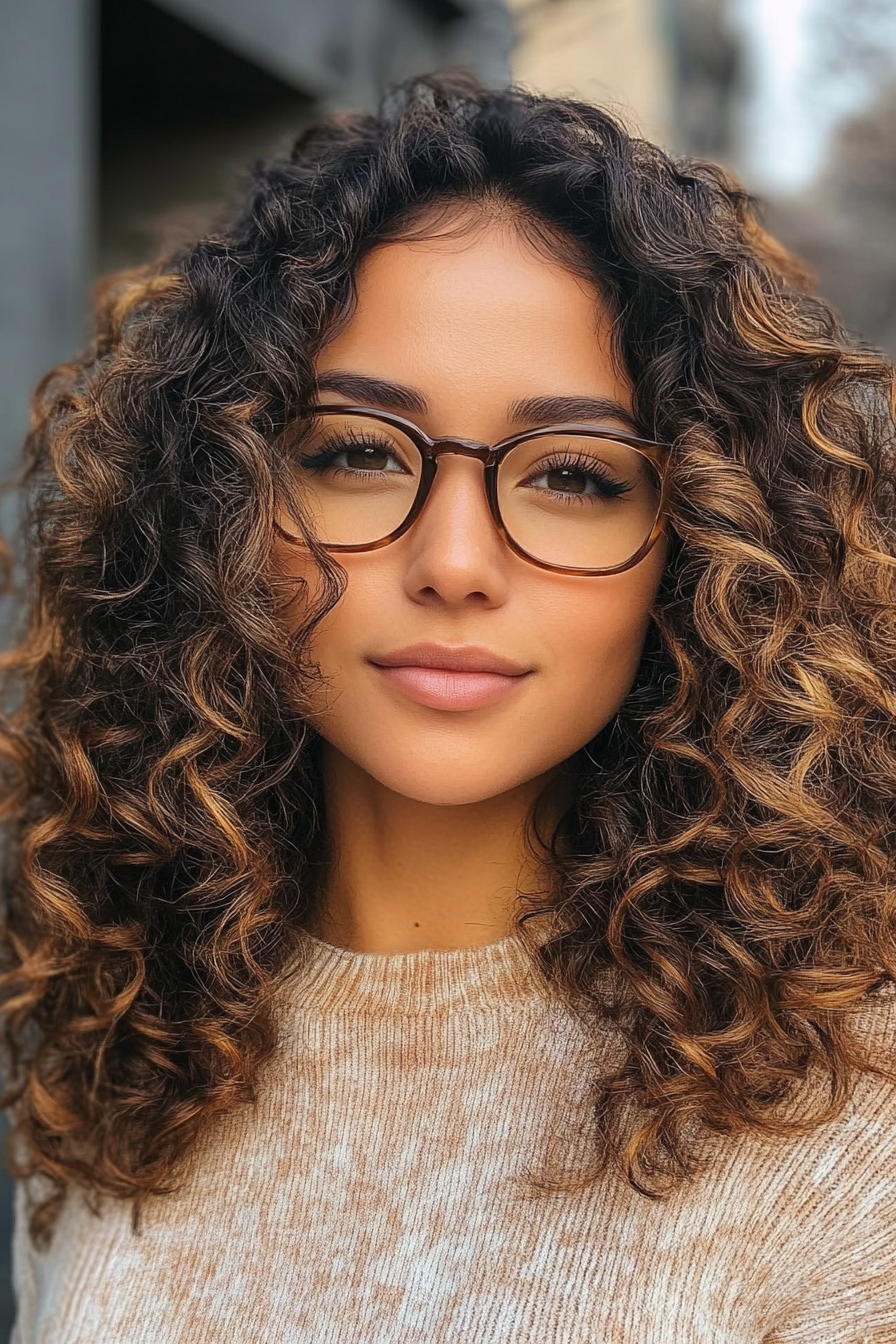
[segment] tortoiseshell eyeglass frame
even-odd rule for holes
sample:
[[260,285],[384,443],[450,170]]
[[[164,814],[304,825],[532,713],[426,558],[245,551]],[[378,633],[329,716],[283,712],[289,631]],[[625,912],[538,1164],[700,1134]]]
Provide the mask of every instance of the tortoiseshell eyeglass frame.
[[[621,573],[635,566],[649,553],[663,533],[667,494],[666,465],[668,446],[611,428],[582,423],[562,423],[533,427],[493,444],[453,437],[432,438],[416,425],[402,416],[368,407],[350,404],[309,406],[307,417],[309,421],[333,415],[361,417],[381,422],[401,430],[420,452],[422,461],[421,479],[414,501],[401,524],[386,536],[369,543],[319,543],[324,550],[335,553],[357,553],[380,549],[397,540],[411,528],[424,507],[436,474],[438,458],[445,453],[473,458],[483,463],[485,491],[491,515],[497,529],[508,548],[521,558],[543,569],[569,575],[597,576]],[[648,536],[627,560],[611,567],[583,568],[551,564],[532,555],[518,545],[504,525],[498,499],[498,466],[508,452],[522,442],[558,434],[574,434],[626,444],[646,459],[657,473],[661,485],[656,515]],[[284,537],[302,544],[302,539],[279,528]]]

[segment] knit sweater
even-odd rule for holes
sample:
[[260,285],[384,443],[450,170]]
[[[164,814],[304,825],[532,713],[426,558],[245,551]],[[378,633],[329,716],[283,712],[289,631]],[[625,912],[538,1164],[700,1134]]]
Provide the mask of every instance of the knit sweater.
[[[844,1114],[804,1138],[721,1140],[710,1170],[663,1200],[649,1200],[609,1174],[578,1188],[543,1193],[531,1174],[582,1161],[588,1145],[588,1085],[605,1045],[545,986],[522,943],[513,937],[472,950],[381,956],[341,951],[310,939],[309,960],[284,991],[279,1049],[264,1074],[258,1102],[226,1116],[200,1144],[181,1190],[152,1200],[135,1235],[127,1203],[105,1200],[98,1216],[70,1192],[48,1251],[33,1250],[19,1209],[15,1251],[19,1315],[13,1344],[511,1344],[893,1344],[896,1339],[896,1088],[879,1080],[864,1078]],[[896,995],[885,990],[870,1001],[864,1027],[889,1059],[896,1039]]]

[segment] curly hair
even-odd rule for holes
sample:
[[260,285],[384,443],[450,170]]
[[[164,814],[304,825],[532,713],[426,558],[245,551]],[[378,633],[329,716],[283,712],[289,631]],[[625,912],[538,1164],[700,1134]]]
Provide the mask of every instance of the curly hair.
[[299,138],[290,156],[260,164],[234,221],[171,257],[105,286],[95,340],[86,356],[51,373],[38,390],[25,467],[30,490],[28,623],[19,646],[2,658],[5,853],[2,1005],[19,1173],[40,1173],[48,1192],[31,1219],[35,1236],[47,1235],[68,1183],[139,1202],[174,1187],[198,1135],[219,1115],[251,1100],[276,1040],[276,986],[298,954],[319,863],[319,785],[304,707],[315,670],[305,653],[311,630],[340,594],[340,567],[318,550],[322,596],[290,634],[283,604],[297,599],[274,564],[277,513],[291,490],[286,430],[308,405],[315,353],[350,307],[358,260],[434,203],[499,197],[584,259],[614,311],[618,350],[634,382],[637,419],[649,436],[669,443],[671,551],[635,684],[614,719],[579,756],[576,802],[553,841],[552,931],[532,955],[581,1012],[616,1023],[624,1047],[612,1071],[594,1079],[596,1170],[619,1169],[641,1191],[656,1195],[699,1169],[708,1136],[805,1130],[837,1111],[867,1060],[854,1013],[896,968],[896,510],[892,369],[849,336],[792,259],[764,233],[745,191],[712,164],[673,160],[593,106],[436,76],[399,87],[378,115],[328,117]]

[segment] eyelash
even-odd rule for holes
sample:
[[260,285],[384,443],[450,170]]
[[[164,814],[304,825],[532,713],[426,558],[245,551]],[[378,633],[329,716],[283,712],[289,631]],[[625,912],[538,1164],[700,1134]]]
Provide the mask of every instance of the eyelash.
[[[377,448],[397,460],[393,443],[372,433],[368,435],[358,435],[351,439],[334,437],[330,440],[324,439],[318,451],[310,455],[300,457],[300,465],[311,470],[323,470],[330,466],[339,455],[363,448]],[[339,468],[344,471],[352,468]]]
[[617,497],[629,492],[633,488],[631,483],[614,479],[606,469],[601,470],[599,464],[591,463],[586,465],[581,459],[569,454],[558,454],[537,463],[537,469],[527,479],[531,480],[554,471],[566,470],[579,471],[587,478],[594,480],[605,494]]

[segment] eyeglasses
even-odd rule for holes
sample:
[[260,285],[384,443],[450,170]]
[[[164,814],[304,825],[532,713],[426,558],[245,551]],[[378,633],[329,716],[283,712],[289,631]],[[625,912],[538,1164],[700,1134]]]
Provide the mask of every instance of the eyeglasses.
[[662,445],[610,429],[572,423],[533,428],[492,445],[453,437],[433,439],[405,418],[359,405],[312,406],[293,447],[292,466],[312,535],[329,552],[363,552],[386,546],[406,533],[424,509],[442,454],[472,457],[483,463],[486,498],[496,527],[511,551],[540,567],[569,574],[594,575],[619,573],[636,565],[655,545],[663,529],[666,448]]

